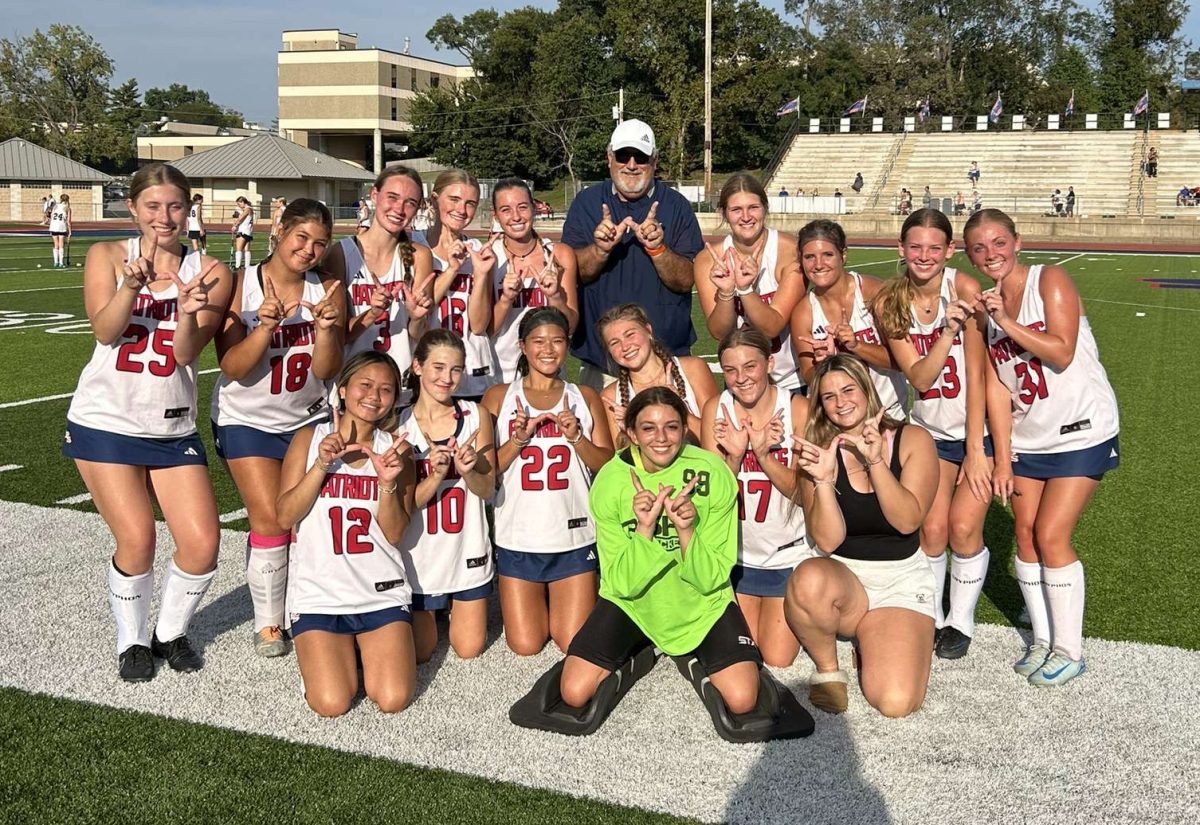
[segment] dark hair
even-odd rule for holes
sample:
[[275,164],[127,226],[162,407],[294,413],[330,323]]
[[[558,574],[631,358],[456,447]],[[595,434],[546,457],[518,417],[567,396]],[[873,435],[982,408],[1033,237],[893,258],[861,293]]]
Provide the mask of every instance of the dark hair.
[[[730,332],[722,338],[719,344],[717,354],[718,364],[723,353],[729,349],[740,346],[746,346],[758,350],[767,362],[772,356],[772,344],[765,334],[751,325],[747,324]],[[768,374],[768,383],[774,383],[773,379]]]
[[801,252],[807,243],[818,240],[823,240],[834,244],[837,249],[843,251],[847,250],[847,242],[844,230],[838,223],[827,219],[817,219],[806,224],[798,233],[798,247]]
[[[626,303],[612,307],[601,315],[596,324],[597,333],[603,346],[603,329],[611,323],[622,320],[634,322],[644,326],[650,334],[652,351],[661,361],[675,391],[681,399],[686,396],[686,384],[681,370],[676,363],[670,351],[653,335],[650,320],[641,306],[634,303]],[[629,370],[616,364],[617,370],[617,387],[616,392],[618,404],[627,404],[630,399],[631,380]]]
[[186,176],[176,168],[164,163],[151,163],[141,168],[131,177],[128,199],[135,202],[143,191],[153,186],[162,185],[168,185],[176,187],[183,193],[185,202],[191,198],[190,184]]
[[764,207],[764,211],[768,210],[768,200],[766,192],[761,182],[753,175],[745,172],[741,172],[729,177],[719,192],[717,209],[723,212],[729,200],[733,195],[743,192],[748,192],[757,196]]
[[[536,328],[546,325],[552,325],[560,327],[569,339],[570,333],[568,320],[562,312],[554,307],[540,307],[527,312],[521,319],[518,328],[518,339],[523,342]],[[523,377],[529,375],[529,363],[523,352],[518,359],[516,367],[518,374]]]
[[492,193],[492,200],[493,208],[495,208],[498,196],[503,191],[510,189],[518,188],[524,190],[531,203],[534,200],[532,191],[524,180],[518,177],[508,177],[500,180],[493,186]]
[[[447,347],[457,350],[463,357],[465,362],[466,351],[462,338],[452,330],[441,328],[434,328],[426,331],[421,337],[414,349],[412,358],[414,363],[424,363],[428,358],[432,350],[438,347]],[[420,377],[410,368],[405,375],[405,384],[412,394],[414,403],[420,394]]]
[[636,424],[637,418],[646,408],[656,405],[664,405],[673,408],[686,430],[689,415],[687,407],[681,397],[668,388],[660,386],[654,386],[646,389],[638,393],[626,406],[624,420],[626,430],[632,430]]
[[317,222],[322,224],[328,232],[332,233],[333,221],[331,213],[327,206],[316,200],[308,198],[298,198],[286,206],[280,218],[280,226],[281,234],[286,234],[300,224],[308,222]]
[[967,235],[983,223],[995,223],[1004,227],[1015,239],[1020,236],[1011,217],[1001,210],[994,208],[984,208],[971,215],[964,225],[963,232],[963,241],[967,243]]
[[195,193],[191,198],[192,202],[199,202],[203,201],[203,195],[199,193]]
[[[354,375],[363,368],[377,364],[386,366],[391,373],[395,384],[395,391],[398,397],[402,387],[402,377],[399,369],[394,360],[386,354],[372,349],[360,352],[350,358],[343,367],[335,383],[338,399],[339,410],[344,410],[344,401],[341,397],[340,391],[346,387]],[[395,429],[398,423],[399,415],[394,404],[387,414],[376,423],[376,428],[389,432]]]

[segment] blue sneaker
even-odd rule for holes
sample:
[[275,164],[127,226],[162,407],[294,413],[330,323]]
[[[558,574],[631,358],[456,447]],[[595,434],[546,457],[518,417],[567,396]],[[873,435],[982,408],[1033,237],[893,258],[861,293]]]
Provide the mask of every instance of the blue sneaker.
[[1040,669],[1049,657],[1051,652],[1048,647],[1040,644],[1035,644],[1028,647],[1023,655],[1013,666],[1014,671],[1023,677],[1028,678]]
[[1027,678],[1029,683],[1036,686],[1056,686],[1064,684],[1086,672],[1086,663],[1082,658],[1076,661],[1062,654],[1056,652],[1051,654],[1041,667]]

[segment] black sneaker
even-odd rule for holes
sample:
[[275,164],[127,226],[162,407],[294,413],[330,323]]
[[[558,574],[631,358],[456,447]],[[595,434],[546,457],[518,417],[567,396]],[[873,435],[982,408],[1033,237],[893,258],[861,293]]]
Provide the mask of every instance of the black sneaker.
[[150,648],[143,645],[132,645],[119,654],[119,674],[121,679],[127,682],[142,682],[149,681],[154,675],[154,664]]
[[959,659],[967,654],[972,638],[964,634],[956,628],[947,625],[941,630],[936,643],[936,655],[943,659]]
[[170,667],[175,671],[185,673],[198,671],[203,665],[203,661],[199,654],[192,648],[185,634],[165,643],[160,642],[155,635],[152,639],[152,651],[154,656],[165,659]]

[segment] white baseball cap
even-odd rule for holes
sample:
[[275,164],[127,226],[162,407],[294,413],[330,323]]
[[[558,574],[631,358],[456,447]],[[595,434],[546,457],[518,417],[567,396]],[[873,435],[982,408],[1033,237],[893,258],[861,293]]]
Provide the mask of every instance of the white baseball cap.
[[656,151],[655,137],[652,129],[643,121],[636,119],[630,119],[618,124],[612,134],[609,146],[610,151],[616,151],[623,148],[631,148],[639,151],[649,156],[655,155]]

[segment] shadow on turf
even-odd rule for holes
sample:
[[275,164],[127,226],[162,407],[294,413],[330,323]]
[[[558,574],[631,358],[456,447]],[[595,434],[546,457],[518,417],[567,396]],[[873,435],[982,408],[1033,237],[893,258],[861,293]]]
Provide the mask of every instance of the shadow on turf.
[[[729,823],[779,823],[783,825],[798,823],[884,823],[892,821],[883,798],[862,776],[852,733],[844,716],[828,714],[813,710],[817,730],[806,739],[766,742],[758,761],[748,772],[744,781],[729,799],[721,819]],[[806,697],[807,689],[802,685],[788,685],[800,697]],[[851,701],[863,702],[861,695],[852,686]]]

